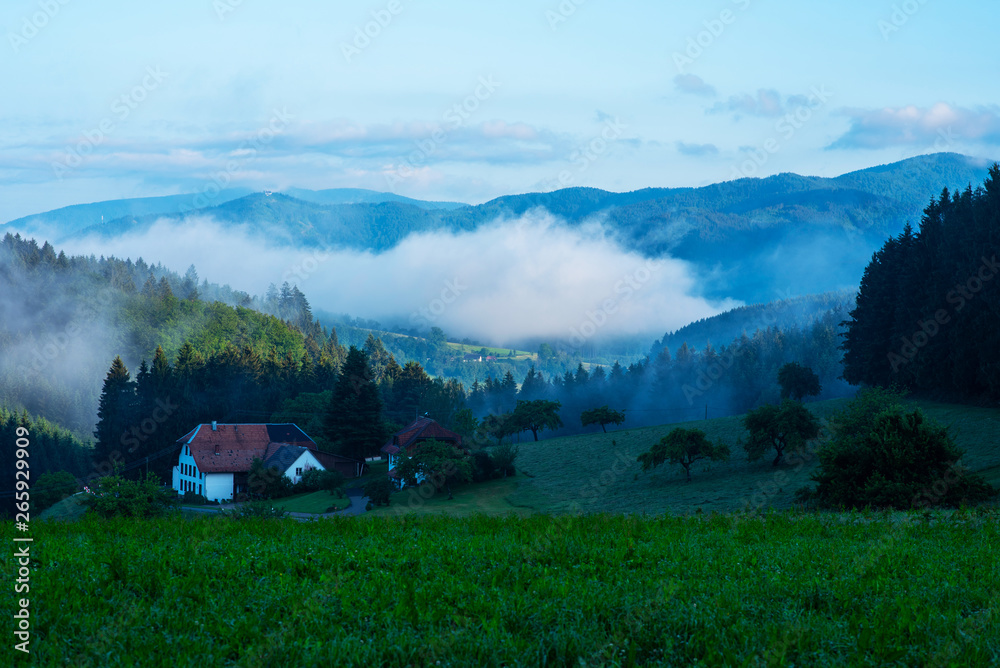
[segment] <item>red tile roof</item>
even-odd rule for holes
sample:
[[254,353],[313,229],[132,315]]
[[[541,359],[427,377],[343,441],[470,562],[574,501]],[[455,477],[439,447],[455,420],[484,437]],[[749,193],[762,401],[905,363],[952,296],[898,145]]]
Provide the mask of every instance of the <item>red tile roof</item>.
[[[178,445],[188,445],[200,471],[204,473],[241,473],[249,471],[252,460],[256,458],[265,459],[276,449],[268,446],[289,445],[304,447],[317,452],[316,444],[295,425],[237,424],[217,424],[214,430],[211,424],[202,424],[178,440]],[[277,441],[274,437],[289,439]]]
[[395,454],[412,446],[417,443],[430,440],[436,440],[444,442],[453,442],[460,447],[462,439],[460,435],[443,427],[431,418],[421,417],[400,431],[393,434],[389,441],[381,449],[382,453]]

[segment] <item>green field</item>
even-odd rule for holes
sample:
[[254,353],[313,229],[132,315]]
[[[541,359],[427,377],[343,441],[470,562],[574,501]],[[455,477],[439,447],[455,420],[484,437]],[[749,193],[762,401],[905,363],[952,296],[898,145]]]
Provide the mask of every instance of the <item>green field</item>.
[[330,507],[339,510],[344,509],[350,505],[350,500],[345,497],[339,498],[331,495],[328,491],[321,490],[314,492],[296,495],[275,500],[272,505],[283,508],[286,512],[315,513],[322,513],[331,512]]
[[[487,514],[580,513],[602,512],[643,514],[741,511],[747,507],[785,509],[793,507],[795,490],[808,484],[819,460],[814,458],[773,468],[770,456],[751,464],[744,451],[735,444],[746,435],[739,416],[684,423],[685,427],[703,429],[711,439],[729,443],[733,455],[729,462],[698,463],[692,468],[692,481],[686,483],[682,467],[665,465],[644,474],[635,458],[674,428],[677,424],[562,437],[535,442],[529,439],[520,443],[517,478],[456,487],[452,501],[442,494],[428,499],[417,490],[405,490],[394,495],[389,508],[374,509],[373,515],[444,514],[463,516],[480,511]],[[964,463],[996,486],[1000,486],[1000,410],[922,401],[910,403],[910,407],[919,407],[930,417],[950,427],[957,443],[965,452]],[[847,398],[806,404],[823,421],[847,404]]]
[[[36,522],[33,526],[31,588],[32,664],[42,666],[465,666],[787,666],[798,665],[990,666],[1000,661],[1000,618],[996,614],[1000,567],[994,551],[1000,537],[996,510],[934,515],[772,513],[763,516],[631,517],[621,515],[378,519],[335,518],[305,523],[283,520],[240,522],[214,517],[133,521]],[[4,587],[5,609],[14,609],[13,587]],[[2,556],[8,573],[15,571],[10,549]],[[14,529],[5,523],[0,533],[9,545]]]

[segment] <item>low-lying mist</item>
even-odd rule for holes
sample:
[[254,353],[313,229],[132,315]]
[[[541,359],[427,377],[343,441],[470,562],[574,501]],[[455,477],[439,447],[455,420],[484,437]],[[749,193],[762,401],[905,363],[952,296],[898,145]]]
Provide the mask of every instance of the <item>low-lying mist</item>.
[[547,338],[576,344],[605,337],[649,335],[651,340],[662,333],[740,305],[737,301],[705,299],[693,268],[685,261],[664,257],[653,260],[619,246],[601,222],[571,227],[542,211],[516,219],[498,221],[469,232],[415,233],[388,251],[377,253],[338,249],[294,248],[207,218],[185,220],[162,219],[147,230],[111,239],[86,238],[66,243],[66,253],[139,258],[182,272],[193,263],[202,279],[262,295],[270,284],[296,283],[315,308],[423,330],[439,326],[452,338],[468,337],[501,345],[529,339]]

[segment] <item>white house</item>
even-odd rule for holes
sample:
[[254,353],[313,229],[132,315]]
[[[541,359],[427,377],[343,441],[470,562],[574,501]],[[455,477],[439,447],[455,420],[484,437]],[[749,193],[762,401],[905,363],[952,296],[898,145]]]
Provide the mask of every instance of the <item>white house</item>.
[[232,500],[236,494],[248,492],[248,476],[252,461],[259,458],[269,467],[275,467],[295,483],[301,480],[303,473],[309,469],[338,470],[348,478],[363,475],[365,463],[319,450],[315,442],[294,424],[221,424],[213,423],[200,425],[178,440],[179,452],[177,465],[173,468],[172,487],[180,493],[191,491],[201,494],[210,500]]

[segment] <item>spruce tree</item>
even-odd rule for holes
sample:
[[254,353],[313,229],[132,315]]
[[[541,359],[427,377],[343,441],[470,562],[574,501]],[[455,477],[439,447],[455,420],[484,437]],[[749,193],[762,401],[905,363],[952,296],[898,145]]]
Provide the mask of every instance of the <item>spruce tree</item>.
[[351,346],[337,380],[324,422],[325,436],[342,455],[361,460],[367,457],[376,455],[385,441],[387,434],[382,415],[382,402],[378,388],[372,376],[367,357],[363,351]]

